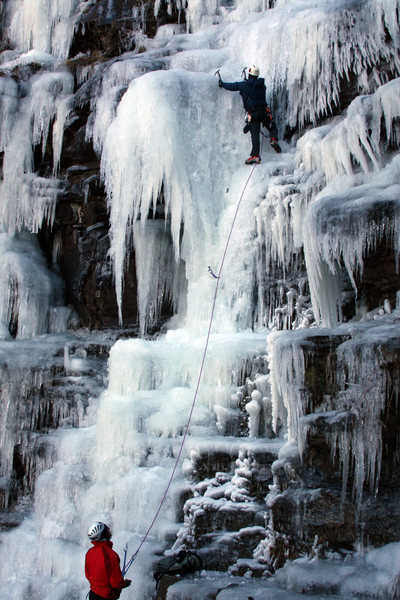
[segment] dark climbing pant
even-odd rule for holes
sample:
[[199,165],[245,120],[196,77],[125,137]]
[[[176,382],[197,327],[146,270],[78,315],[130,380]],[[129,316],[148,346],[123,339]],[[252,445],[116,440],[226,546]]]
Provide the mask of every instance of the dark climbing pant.
[[270,111],[268,107],[260,106],[250,110],[251,119],[247,127],[251,134],[252,144],[251,156],[259,156],[260,152],[260,130],[261,124],[267,128],[270,134],[271,139],[278,140],[278,133],[277,128]]
[[91,590],[90,589],[89,596],[89,600],[107,600],[102,597],[96,594]]

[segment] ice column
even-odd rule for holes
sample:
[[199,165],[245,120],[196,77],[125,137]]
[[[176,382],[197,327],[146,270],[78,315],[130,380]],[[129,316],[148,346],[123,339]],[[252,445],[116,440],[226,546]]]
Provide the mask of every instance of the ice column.
[[69,72],[41,73],[31,79],[27,96],[20,100],[19,110],[9,119],[10,129],[2,140],[4,146],[3,181],[0,192],[0,220],[6,226],[10,233],[27,229],[33,232],[37,232],[43,221],[53,222],[55,202],[59,192],[60,182],[56,179],[47,179],[33,174],[33,148],[40,145],[44,154],[52,125],[53,168],[55,173],[58,166],[62,142],[64,125],[68,112],[68,105],[73,89],[73,77]]
[[25,0],[19,1],[13,0],[9,3],[8,16],[10,21],[9,36],[19,49],[27,51],[33,48],[42,52],[51,53],[60,58],[67,58],[72,39],[77,21],[84,8],[93,2],[81,2],[77,0]]
[[[365,172],[365,176],[342,177],[340,191],[333,183],[316,196],[316,201],[310,206],[304,226],[304,249],[315,318],[326,326],[335,326],[341,319],[340,264],[344,265],[355,290],[357,289],[357,278],[362,275],[364,255],[380,241],[385,238],[390,244],[393,239],[395,251],[399,252],[399,234],[398,223],[400,206],[398,200],[398,183],[400,163],[397,155],[383,167],[380,163],[383,147],[382,136],[387,144],[391,139],[395,141],[396,131],[392,123],[400,114],[400,78],[382,86],[374,95],[355,99],[349,108],[349,116],[337,126],[321,128],[303,136],[299,141],[298,146],[304,167],[313,171],[321,170],[329,181],[342,174],[353,175],[353,164],[355,160]],[[386,123],[385,132],[380,131],[382,119]],[[371,166],[375,171],[370,173]]]
[[136,254],[138,298],[138,304],[140,320],[140,329],[143,334],[155,324],[163,305],[175,302],[174,311],[176,313],[178,300],[183,300],[186,286],[184,271],[175,260],[170,234],[166,231],[165,222],[160,219],[153,219],[143,223],[137,223],[134,229],[135,250]]
[[49,310],[52,304],[60,302],[61,290],[61,285],[56,276],[49,271],[45,260],[41,253],[35,238],[26,233],[12,239],[7,233],[0,233],[0,322],[8,328],[19,338],[27,338],[47,332],[48,328]]
[[[223,197],[223,183],[228,171],[220,154],[214,151],[229,130],[228,121],[229,115],[216,100],[217,88],[212,76],[181,71],[161,71],[147,74],[132,81],[118,108],[116,117],[108,129],[103,151],[101,165],[110,204],[111,236],[111,255],[114,261],[117,298],[121,307],[126,247],[131,238],[133,224],[139,220],[143,222],[156,213],[157,207],[163,211],[172,240],[176,263],[181,259],[185,262],[186,276],[189,281],[197,280],[200,272],[207,273],[207,256],[215,238],[215,228]],[[150,301],[142,300],[147,307]]]

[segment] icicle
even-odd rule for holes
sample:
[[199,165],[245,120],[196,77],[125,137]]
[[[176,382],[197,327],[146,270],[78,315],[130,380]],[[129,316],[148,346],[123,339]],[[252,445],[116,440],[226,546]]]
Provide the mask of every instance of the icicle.
[[35,239],[27,234],[22,235],[18,238],[11,238],[7,233],[0,233],[0,252],[2,259],[0,263],[0,321],[19,338],[27,338],[44,333],[48,330],[48,323],[49,311],[56,287],[60,284],[54,275],[48,271],[46,261],[42,255]]
[[310,287],[314,311],[317,322],[321,321],[326,326],[334,326],[341,318],[340,308],[341,304],[340,289],[340,265],[342,261],[356,290],[356,276],[363,273],[363,256],[382,239],[390,240],[394,237],[395,250],[398,254],[398,222],[400,215],[397,186],[400,170],[400,160],[397,155],[388,165],[377,174],[368,178],[360,185],[354,185],[354,181],[342,181],[342,190],[330,196],[329,189],[310,207],[304,227],[304,248]]
[[273,428],[276,433],[278,426],[278,419],[288,431],[288,437],[289,441],[302,439],[299,433],[299,418],[303,416],[305,407],[303,390],[305,366],[303,350],[300,343],[307,340],[307,333],[300,332],[292,332],[290,336],[282,332],[271,333],[268,337],[268,356],[270,365],[272,404]]
[[[390,142],[397,144],[396,132],[393,128],[393,123],[400,115],[400,79],[396,79],[380,87],[373,95],[358,97],[349,106],[346,118],[339,123],[314,129],[304,135],[298,142],[299,157],[308,171],[322,170],[329,182],[339,175],[352,175],[354,171],[354,163],[359,164],[365,173],[370,172],[371,166],[376,170],[380,169],[381,137],[385,136],[387,145]],[[383,120],[385,124],[385,131],[380,127]]]
[[[210,247],[215,233],[215,222],[220,207],[215,198],[223,198],[222,158],[220,154],[215,155],[208,149],[219,146],[227,116],[216,101],[215,83],[211,76],[174,71],[147,74],[133,81],[118,107],[117,115],[108,130],[103,151],[101,165],[110,204],[111,236],[111,254],[115,267],[116,288],[118,303],[121,308],[122,289],[125,263],[126,245],[131,236],[133,223],[139,219],[144,222],[156,210],[157,202],[161,202],[170,229],[176,260],[180,258],[186,262],[186,278],[193,279],[196,269],[203,268],[196,257],[206,255],[206,249]],[[202,142],[203,137],[195,134],[198,122],[202,124],[203,136],[205,128],[209,138],[207,147]]]
[[21,49],[25,51],[34,48],[42,52],[51,53],[60,58],[67,58],[77,21],[85,8],[90,2],[80,2],[80,0],[25,0],[19,1],[11,0],[9,10],[11,23],[9,29],[9,35],[12,41]]
[[339,381],[343,389],[340,398],[343,405],[338,407],[349,411],[354,417],[351,427],[337,433],[337,445],[339,457],[342,465],[343,488],[346,488],[348,474],[351,466],[354,472],[353,490],[358,511],[361,506],[364,486],[368,481],[371,493],[375,494],[379,482],[382,453],[382,423],[381,418],[386,404],[388,383],[386,372],[380,368],[381,360],[379,346],[374,339],[375,335],[371,332],[368,336],[363,337],[361,342],[356,339],[342,344],[338,349]]
[[[302,5],[297,2],[286,2],[260,16],[248,15],[247,2],[239,3],[237,10],[230,13],[228,19],[235,22],[235,26],[229,38],[229,46],[239,54],[244,64],[251,64],[256,56],[266,81],[268,92],[275,100],[281,114],[284,109],[286,114],[282,121],[291,126],[302,125],[308,121],[315,122],[319,117],[330,113],[331,108],[337,103],[343,79],[354,73],[360,75],[368,72],[369,67],[384,59],[390,64],[394,72],[400,73],[400,61],[397,53],[399,32],[398,17],[398,1],[370,0],[347,9],[341,4],[333,2],[313,3],[311,12],[309,4]],[[389,45],[384,30],[385,23],[389,26],[393,42]],[[360,93],[370,93],[371,89],[360,89]],[[379,81],[377,85],[385,82]]]
[[41,145],[44,155],[51,122],[56,117],[53,129],[53,170],[56,171],[59,163],[64,125],[68,110],[68,100],[73,88],[73,76],[69,73],[43,73],[32,78],[30,92],[21,102],[20,110],[14,117],[15,123],[8,134],[9,142],[4,151],[3,175],[4,179],[0,193],[0,218],[11,234],[24,228],[36,233],[44,220],[51,224],[54,216],[54,210],[61,182],[56,179],[46,179],[33,174],[33,150],[36,145]]
[[[176,302],[184,287],[184,274],[182,269],[176,264],[170,236],[165,229],[165,224],[163,220],[150,220],[143,224],[139,223],[135,226],[134,231],[138,296],[138,305],[140,320],[140,327],[142,334],[156,324],[163,304]],[[174,306],[174,313],[178,307]]]

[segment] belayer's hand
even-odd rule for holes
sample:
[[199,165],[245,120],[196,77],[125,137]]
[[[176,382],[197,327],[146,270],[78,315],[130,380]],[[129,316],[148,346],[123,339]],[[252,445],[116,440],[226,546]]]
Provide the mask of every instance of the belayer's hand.
[[218,83],[218,84],[220,88],[223,87],[222,79],[220,77]]
[[124,585],[123,587],[125,588],[130,586],[131,584],[131,580],[127,579],[124,580]]

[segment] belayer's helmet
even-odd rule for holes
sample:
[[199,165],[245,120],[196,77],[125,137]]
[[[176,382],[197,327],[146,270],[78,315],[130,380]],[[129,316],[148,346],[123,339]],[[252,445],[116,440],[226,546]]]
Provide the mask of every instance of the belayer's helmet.
[[91,541],[99,541],[103,539],[110,539],[111,535],[110,529],[105,523],[101,522],[93,522],[89,527],[87,532],[88,536]]
[[255,77],[258,77],[260,73],[259,67],[255,65],[251,65],[248,70],[249,74]]

